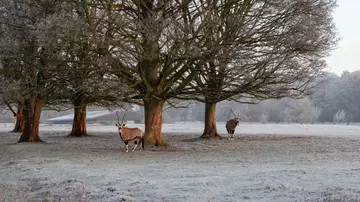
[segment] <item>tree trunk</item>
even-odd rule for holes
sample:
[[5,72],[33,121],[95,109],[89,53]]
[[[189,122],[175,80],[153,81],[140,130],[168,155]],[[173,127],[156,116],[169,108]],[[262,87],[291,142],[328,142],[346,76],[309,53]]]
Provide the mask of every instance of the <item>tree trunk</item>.
[[24,125],[23,110],[23,104],[18,104],[18,106],[16,116],[16,121],[15,126],[12,132],[22,132],[23,130]]
[[144,140],[146,145],[164,146],[168,146],[168,144],[164,139],[162,135],[162,112],[164,103],[165,102],[160,100],[154,99],[150,99],[152,100],[144,101],[145,115],[145,133]]
[[72,130],[70,134],[67,136],[73,136],[78,137],[87,136],[86,125],[86,105],[81,105],[83,106],[74,106],[74,116]]
[[218,134],[217,130],[216,125],[216,104],[218,103],[205,103],[205,126],[203,134],[200,136],[203,138],[207,138],[222,137]]
[[20,138],[18,142],[42,142],[39,135],[39,131],[40,117],[42,108],[45,103],[44,100],[38,98],[37,100],[36,96],[32,96],[30,99],[26,99],[24,103],[23,114],[24,122],[24,126],[21,137]]

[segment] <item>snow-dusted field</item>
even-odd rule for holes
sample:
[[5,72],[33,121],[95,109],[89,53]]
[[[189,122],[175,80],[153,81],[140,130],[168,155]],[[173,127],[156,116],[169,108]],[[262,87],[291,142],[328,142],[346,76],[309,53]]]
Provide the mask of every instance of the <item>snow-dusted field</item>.
[[[163,124],[164,137],[169,141],[170,147],[166,149],[148,148],[144,151],[126,154],[122,151],[123,145],[117,133],[116,126],[88,125],[88,132],[92,135],[84,138],[66,138],[67,133],[71,130],[71,125],[41,125],[40,134],[45,143],[38,144],[16,143],[20,134],[7,132],[13,128],[9,125],[0,124],[0,201],[53,201],[200,201],[360,201],[360,126],[348,125],[313,125],[259,124],[241,123],[236,133],[238,137],[233,141],[223,140],[199,140],[202,130],[202,124]],[[225,137],[224,123],[218,123],[218,130]],[[129,124],[131,126],[143,127],[143,125]]]
[[[360,125],[351,125],[317,124],[272,124],[250,123],[240,123],[236,131],[236,134],[241,135],[257,135],[262,134],[285,135],[299,135],[303,136],[305,135],[328,136],[345,136],[351,135],[360,136]],[[199,134],[203,132],[203,123],[178,123],[176,124],[164,124],[162,129],[163,133],[174,133],[181,134],[186,133]],[[70,131],[72,126],[73,125],[67,124],[63,125],[57,124],[52,125],[46,124],[41,124],[40,129],[41,132]],[[90,133],[103,132],[117,132],[117,127],[110,125],[104,125],[88,124],[87,129]],[[4,123],[0,123],[0,132],[6,132],[12,129],[13,125],[8,123],[5,128]],[[225,123],[219,122],[217,125],[218,132],[226,135]],[[140,128],[144,131],[144,124],[127,124],[128,127],[136,127]]]

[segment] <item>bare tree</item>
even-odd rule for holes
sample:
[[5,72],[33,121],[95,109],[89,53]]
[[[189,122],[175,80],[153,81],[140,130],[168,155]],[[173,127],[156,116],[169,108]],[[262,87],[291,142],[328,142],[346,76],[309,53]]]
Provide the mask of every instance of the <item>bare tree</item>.
[[22,132],[24,124],[23,114],[23,110],[24,100],[21,98],[17,96],[19,92],[18,86],[19,88],[19,86],[17,82],[18,78],[11,76],[11,72],[7,66],[7,62],[6,58],[1,58],[0,63],[1,66],[0,71],[1,86],[0,89],[0,105],[2,105],[9,109],[13,115],[16,119],[15,125],[13,130],[11,131],[14,132]]
[[341,122],[345,121],[346,115],[347,112],[344,110],[338,110],[334,116],[333,117],[334,122]]
[[[1,95],[0,100],[0,105],[6,106],[12,113],[15,118],[16,116],[16,122],[14,127],[13,132],[22,132],[23,126],[24,126],[23,111],[24,100],[17,96],[19,92],[18,86],[19,88],[18,82],[20,78],[14,75],[14,71],[9,66],[11,59],[4,54],[11,44],[9,43],[7,34],[9,34],[9,30],[4,22],[0,22],[0,35],[1,39],[0,52],[1,57],[0,58],[0,74],[1,82],[0,93]],[[1,16],[5,15],[5,10],[1,8],[0,15]],[[15,75],[19,75],[16,73],[15,71]],[[14,108],[17,107],[17,109]]]
[[53,13],[59,3],[58,1],[48,1],[44,2],[38,1],[18,0],[20,1],[3,0],[0,4],[3,14],[1,18],[2,30],[3,37],[1,39],[1,61],[7,60],[6,64],[13,79],[17,82],[19,91],[16,96],[24,101],[23,113],[24,121],[24,127],[19,142],[36,142],[41,141],[39,134],[39,126],[40,114],[43,106],[51,100],[57,100],[56,90],[54,83],[59,81],[53,75],[57,68],[51,64],[51,56],[45,51],[43,47],[39,46],[35,33],[38,20]]
[[[32,104],[25,109],[32,111],[26,115],[33,119],[28,122],[35,132],[27,132],[26,138],[23,138],[19,141],[27,141],[28,137],[35,136],[29,141],[40,141],[37,129],[42,106],[55,106],[60,111],[64,105],[68,108],[69,103],[74,104],[74,116],[73,129],[69,136],[87,136],[86,125],[86,106],[91,105],[115,105],[119,104],[120,97],[128,99],[120,80],[108,73],[107,62],[103,60],[102,45],[103,39],[107,36],[106,28],[104,33],[103,25],[107,23],[103,18],[105,14],[95,7],[89,7],[90,1],[48,1],[44,2],[38,1],[33,2],[24,0],[15,2],[9,0],[2,3],[7,13],[3,23],[7,31],[6,35],[8,39],[2,40],[4,49],[3,58],[10,58],[9,66],[13,80],[16,74],[21,89],[19,96],[25,103],[30,99]],[[22,42],[17,46],[13,47],[17,41]]]
[[[326,65],[324,59],[337,41],[334,25],[331,14],[335,6],[335,1],[331,0],[297,1],[264,1],[260,0],[226,1],[209,0],[198,2],[197,9],[204,11],[200,13],[204,22],[201,36],[202,48],[206,49],[208,54],[203,62],[204,66],[191,85],[195,90],[191,92],[194,100],[206,103],[205,116],[205,127],[202,137],[218,137],[215,115],[216,103],[226,99],[241,102],[255,102],[263,99],[288,97],[299,98],[303,97],[307,92],[315,78],[322,74]],[[178,96],[185,99],[190,98],[185,96]]]
[[49,16],[40,21],[37,31],[37,37],[40,44],[48,54],[54,55],[53,62],[58,68],[57,75],[58,79],[63,81],[63,87],[58,86],[60,95],[74,106],[74,117],[72,130],[69,136],[74,136],[78,137],[87,135],[86,126],[86,108],[90,105],[121,105],[120,99],[127,96],[125,91],[126,87],[122,86],[118,78],[111,75],[103,54],[101,47],[102,43],[108,35],[108,28],[103,28],[107,23],[106,19],[107,15],[104,11],[94,6],[90,6],[92,2],[84,1],[75,1],[69,2],[63,1],[64,8]]
[[161,133],[162,123],[162,112],[165,101],[169,103],[170,99],[181,93],[186,93],[188,85],[199,72],[198,71],[200,61],[199,58],[203,57],[201,47],[197,47],[198,41],[197,36],[202,28],[196,5],[198,1],[185,0],[179,1],[155,1],[151,0],[135,1],[125,0],[112,5],[113,27],[115,31],[114,38],[108,42],[113,47],[110,51],[110,63],[113,68],[113,73],[123,80],[135,92],[133,99],[137,98],[142,101],[145,109],[145,143],[160,146],[166,146],[167,142],[163,138]]
[[318,118],[321,112],[321,109],[317,107],[315,107],[309,98],[310,97],[308,97],[298,100],[297,104],[298,104],[301,110],[301,114],[298,117],[300,122],[303,123],[303,122],[308,123],[313,123],[319,120],[318,119]]

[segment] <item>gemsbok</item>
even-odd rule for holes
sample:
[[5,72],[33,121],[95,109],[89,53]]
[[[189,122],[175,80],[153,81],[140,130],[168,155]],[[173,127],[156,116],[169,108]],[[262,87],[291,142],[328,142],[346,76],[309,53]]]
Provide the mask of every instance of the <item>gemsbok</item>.
[[236,127],[239,123],[239,122],[241,119],[239,117],[239,113],[237,117],[234,112],[230,109],[230,110],[234,116],[235,118],[232,119],[226,122],[226,129],[228,133],[228,139],[230,140],[234,140],[234,134]]
[[[118,119],[118,124],[114,124],[118,127],[119,134],[121,139],[125,144],[125,151],[128,152],[128,145],[129,141],[134,141],[135,146],[134,147],[132,150],[133,153],[139,144],[140,148],[140,152],[143,148],[144,150],[144,142],[143,133],[141,129],[137,128],[131,128],[125,127],[125,125],[123,122],[126,112],[125,112],[120,125],[119,118]],[[117,112],[117,116],[118,118],[118,114]]]

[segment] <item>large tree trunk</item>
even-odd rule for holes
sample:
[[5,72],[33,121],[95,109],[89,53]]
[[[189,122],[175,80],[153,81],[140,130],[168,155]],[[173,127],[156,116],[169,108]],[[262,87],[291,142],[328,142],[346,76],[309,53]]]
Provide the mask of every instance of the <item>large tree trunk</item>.
[[74,106],[74,116],[72,130],[70,134],[67,136],[73,136],[78,137],[87,136],[86,125],[86,105],[81,105],[83,106]]
[[19,102],[16,115],[16,119],[15,126],[12,132],[22,132],[23,130],[24,125],[23,110],[23,104],[20,104]]
[[207,138],[222,137],[218,134],[217,130],[216,125],[216,104],[218,103],[205,103],[205,126],[203,134],[200,136],[203,138]]
[[36,96],[32,96],[30,99],[26,99],[24,103],[23,113],[24,123],[24,127],[20,138],[18,142],[42,142],[39,135],[39,131],[40,117],[42,108],[45,103],[44,100],[38,98],[37,100]]
[[145,133],[144,140],[146,145],[164,146],[168,146],[168,144],[164,139],[162,135],[162,112],[164,103],[165,102],[160,100],[154,99],[150,99],[152,100],[144,101],[145,115]]

